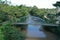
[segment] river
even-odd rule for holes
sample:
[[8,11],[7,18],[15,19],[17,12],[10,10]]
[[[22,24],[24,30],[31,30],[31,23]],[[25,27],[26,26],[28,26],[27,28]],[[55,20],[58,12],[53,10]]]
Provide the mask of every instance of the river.
[[45,38],[46,36],[46,34],[42,31],[41,30],[42,26],[41,26],[45,21],[40,18],[33,16],[29,15],[27,22],[28,24],[27,31],[27,35],[26,33],[27,37],[40,38]]

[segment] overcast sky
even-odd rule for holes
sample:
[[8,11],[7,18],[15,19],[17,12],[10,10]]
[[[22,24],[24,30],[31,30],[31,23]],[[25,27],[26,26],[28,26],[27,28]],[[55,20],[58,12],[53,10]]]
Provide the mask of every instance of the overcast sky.
[[52,4],[56,3],[56,1],[60,1],[60,0],[11,0],[12,4],[15,5],[21,5],[22,4],[28,6],[34,6],[34,5],[38,7],[39,8],[54,8],[54,6]]

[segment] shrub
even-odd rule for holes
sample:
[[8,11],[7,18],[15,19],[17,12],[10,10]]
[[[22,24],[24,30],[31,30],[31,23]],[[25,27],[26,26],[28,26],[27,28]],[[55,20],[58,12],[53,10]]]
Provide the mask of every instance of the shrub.
[[4,40],[4,36],[2,31],[1,30],[1,26],[0,29],[0,40]]
[[1,27],[2,27],[2,30],[4,34],[4,39],[7,40],[24,40],[25,38],[21,32],[19,31],[18,30],[16,27],[11,26],[11,23],[9,22],[4,22]]

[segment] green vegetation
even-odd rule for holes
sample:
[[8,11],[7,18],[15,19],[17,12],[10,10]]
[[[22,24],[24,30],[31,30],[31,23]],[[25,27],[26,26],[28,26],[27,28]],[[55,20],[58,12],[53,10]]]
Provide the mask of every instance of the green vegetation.
[[52,23],[53,24],[54,23],[55,25],[56,19],[56,14],[55,16],[56,12],[55,13],[56,9],[38,9],[35,5],[30,11],[30,13],[31,15],[39,17],[46,21],[48,23]]
[[[5,16],[1,16],[4,15],[8,17],[9,18],[7,19],[13,22],[22,22],[26,21],[26,19],[28,15],[28,9],[24,6],[15,6],[3,5],[1,3],[0,8],[1,11],[0,14],[3,14],[0,16],[3,17]],[[1,18],[1,20],[2,20],[2,19]],[[6,19],[5,18],[5,20],[6,20]],[[23,19],[23,20],[22,21],[22,19]]]
[[0,26],[0,40],[4,40],[4,36],[2,31]]
[[[45,30],[48,31],[54,34],[57,36],[57,39],[56,40],[60,40],[60,20],[59,20],[59,23],[58,26],[45,26],[45,27],[43,27]],[[57,13],[55,16],[52,15],[52,16],[50,15],[52,20],[51,22],[54,21],[54,19],[55,17],[59,17],[60,16],[60,12]],[[53,5],[57,7],[57,6],[60,7],[60,2],[56,2],[56,4]],[[56,20],[56,19],[55,19]]]
[[[19,31],[17,27],[10,25],[15,22],[17,23],[20,22],[25,22],[28,16],[28,12],[29,14],[28,9],[27,7],[22,5],[20,6],[14,6],[10,5],[12,6],[4,4],[0,4],[0,40],[24,40],[25,38],[25,33],[20,31]],[[7,23],[7,21],[8,21],[8,22]]]
[[[36,6],[32,7],[27,7],[23,5],[17,6],[12,6],[4,4],[2,4],[4,5],[0,4],[0,13],[2,14],[0,18],[1,18],[0,22],[7,20],[10,20],[12,22],[25,22],[28,17],[28,14],[32,14],[31,15],[39,17],[43,19],[48,23],[50,22],[49,18],[50,20],[51,18],[52,17],[48,17],[49,19],[45,18],[44,16],[47,16],[48,14],[55,15],[55,9],[38,9]],[[52,22],[50,23],[55,23],[53,22],[54,20],[53,21],[51,20]],[[6,19],[3,18],[6,17]],[[49,10],[49,11],[48,12],[48,10]],[[4,20],[3,21],[3,19],[4,19]]]
[[[28,7],[24,5],[16,6],[5,4],[6,3],[1,0],[0,1],[0,23],[3,25],[0,25],[0,40],[24,40],[25,38],[25,37],[24,33],[18,30],[17,27],[13,26],[11,26],[11,23],[15,23],[13,22],[17,23],[20,22],[18,23],[25,22],[27,20],[28,16],[28,14],[31,14],[33,16],[39,17],[46,21],[46,23],[50,23],[55,24],[56,22],[56,17],[55,12],[56,14],[55,10],[57,9],[38,9],[36,6],[32,7]],[[59,27],[55,28],[52,27],[48,29],[46,26],[47,30],[48,30],[53,33],[59,36],[60,36],[60,24]],[[22,27],[20,28],[24,29],[26,28]],[[58,13],[58,15],[59,15],[59,14]],[[10,22],[7,22],[8,21]],[[45,29],[45,28],[44,27],[44,29]]]
[[[22,32],[18,30],[15,26],[11,26],[11,22],[4,22],[0,28],[0,30],[1,30],[4,37],[0,38],[6,40],[24,40],[25,38],[25,37],[22,33]],[[1,34],[1,36],[2,36],[2,35]]]

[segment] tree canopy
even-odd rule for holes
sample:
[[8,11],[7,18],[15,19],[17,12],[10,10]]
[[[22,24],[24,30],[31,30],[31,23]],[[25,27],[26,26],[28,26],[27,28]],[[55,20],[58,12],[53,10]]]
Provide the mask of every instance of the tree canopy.
[[58,1],[54,4],[53,5],[57,7],[58,5],[60,8],[60,1]]

